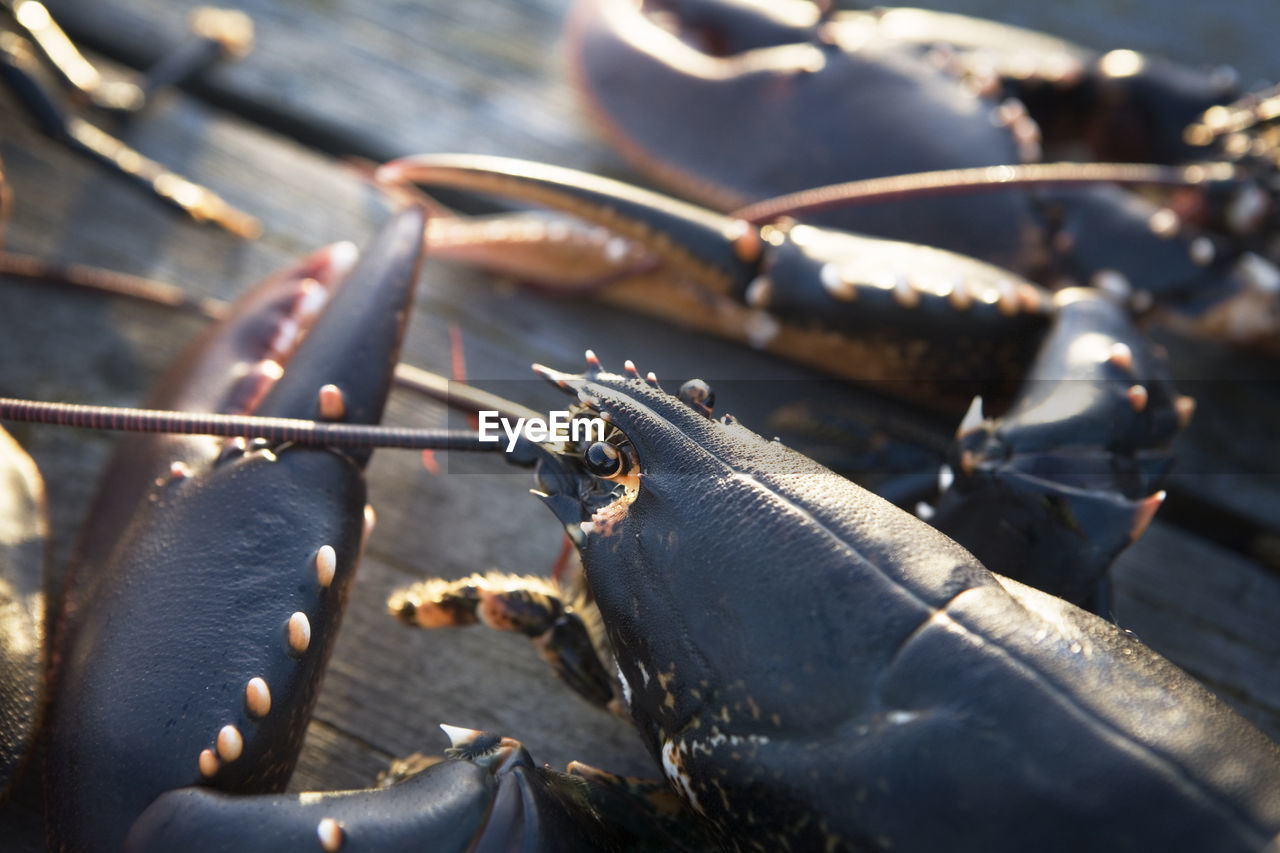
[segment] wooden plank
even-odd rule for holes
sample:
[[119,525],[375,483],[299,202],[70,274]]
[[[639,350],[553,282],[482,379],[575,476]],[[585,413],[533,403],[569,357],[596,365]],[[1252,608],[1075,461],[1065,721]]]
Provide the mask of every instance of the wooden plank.
[[1266,732],[1280,737],[1280,619],[1280,583],[1259,564],[1163,523],[1156,523],[1134,546],[1120,557],[1113,569],[1115,616],[1116,622],[1198,678]]
[[[442,748],[437,722],[498,729],[522,738],[538,760],[561,766],[573,757],[624,772],[652,774],[649,759],[623,723],[592,710],[551,680],[527,643],[481,631],[413,632],[389,622],[382,603],[391,589],[427,573],[455,577],[494,566],[511,571],[544,571],[559,550],[559,534],[547,511],[527,496],[528,475],[485,461],[448,461],[445,475],[425,475],[414,457],[380,452],[371,467],[371,497],[380,514],[293,789],[351,787],[365,784],[390,755]],[[320,13],[309,3],[245,3],[259,26],[259,49],[244,65],[226,70],[227,87],[358,132],[389,151],[456,150],[510,154],[618,173],[622,168],[578,118],[554,47],[564,2],[378,3],[337,0]],[[312,152],[183,97],[168,97],[123,130],[132,145],[182,168],[264,220],[264,239],[250,244],[188,224],[25,129],[7,95],[0,95],[0,149],[16,202],[8,239],[12,249],[178,282],[195,293],[226,296],[305,250],[335,239],[363,239],[383,214],[383,205],[355,174]],[[609,365],[631,356],[672,385],[692,375],[749,380],[759,399],[743,399],[748,389],[717,380],[723,407],[768,430],[771,414],[796,388],[845,410],[865,406],[867,399],[751,352],[680,333],[597,305],[543,300],[473,275],[428,265],[405,359],[438,370],[448,366],[448,324],[462,329],[471,373],[527,404],[546,408],[550,389],[527,376],[530,361],[575,367],[585,346],[594,346]],[[1258,564],[1158,523],[1117,569],[1117,613],[1122,623],[1216,688],[1273,736],[1280,736],[1280,681],[1275,676],[1277,577]],[[201,324],[159,309],[0,281],[0,394],[131,405]],[[25,427],[15,429],[49,479],[59,563],[63,563],[112,439],[100,434]],[[1240,456],[1208,456],[1194,476],[1228,473],[1234,478],[1212,493],[1237,493],[1237,512],[1275,519],[1275,480],[1239,476],[1257,459],[1280,417],[1237,396],[1231,415],[1201,420],[1214,428],[1199,446],[1219,445]],[[69,3],[122,19],[140,41],[177,39],[182,11],[195,3]],[[0,822],[21,849],[40,846],[39,780],[33,776],[19,801],[0,807]],[[409,395],[395,395],[388,420],[419,425],[443,422],[443,411]],[[1201,48],[1191,11],[1185,32],[1158,43]],[[1265,41],[1254,17],[1232,33],[1246,42]],[[931,425],[895,408],[895,416],[930,435]],[[1098,15],[1092,33],[1108,38],[1111,16]],[[1274,6],[1241,5],[1274,15]]]

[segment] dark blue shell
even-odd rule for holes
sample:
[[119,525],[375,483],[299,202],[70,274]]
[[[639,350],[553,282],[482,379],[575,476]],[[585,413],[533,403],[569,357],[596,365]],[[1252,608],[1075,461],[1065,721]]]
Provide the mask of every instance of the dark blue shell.
[[582,548],[586,572],[631,695],[632,713],[669,779],[688,804],[716,824],[726,845],[915,849],[1259,849],[1280,830],[1280,748],[1179,670],[1110,624],[1052,597],[991,574],[959,546],[930,527],[785,447],[736,424],[709,420],[648,383],[600,372],[582,377],[547,372],[624,431],[637,452],[642,473],[633,503],[597,513]]

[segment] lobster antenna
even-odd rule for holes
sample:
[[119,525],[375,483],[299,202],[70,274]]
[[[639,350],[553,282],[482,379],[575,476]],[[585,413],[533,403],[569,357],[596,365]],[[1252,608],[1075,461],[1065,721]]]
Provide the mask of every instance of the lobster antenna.
[[477,433],[469,430],[403,428],[322,422],[300,419],[258,417],[37,402],[11,398],[0,398],[0,420],[104,430],[217,436],[227,438],[263,439],[271,443],[291,443],[310,446],[328,446],[350,448],[386,448],[476,451],[502,450],[501,442],[481,442]]
[[757,225],[772,222],[783,216],[796,215],[839,207],[861,205],[904,199],[977,192],[997,192],[1015,188],[1111,183],[1130,185],[1188,187],[1218,183],[1227,184],[1239,180],[1239,171],[1230,163],[1206,163],[1175,167],[1148,164],[1059,162],[1055,163],[992,166],[923,172],[853,181],[809,189],[761,201],[741,208],[730,215]]
[[[22,278],[44,284],[53,284],[137,301],[146,304],[161,306],[212,321],[224,319],[230,311],[230,303],[211,297],[194,297],[173,284],[80,264],[63,264],[27,255],[4,251],[0,247],[0,275]],[[393,381],[398,387],[406,388],[457,410],[473,413],[492,409],[512,421],[539,417],[534,411],[497,395],[429,371],[402,362],[396,365]],[[4,211],[4,184],[0,180],[0,212]],[[3,222],[0,218],[0,237]]]

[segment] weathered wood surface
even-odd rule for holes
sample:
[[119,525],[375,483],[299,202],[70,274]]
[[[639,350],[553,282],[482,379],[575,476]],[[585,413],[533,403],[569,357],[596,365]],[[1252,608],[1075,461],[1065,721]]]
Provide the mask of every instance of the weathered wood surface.
[[[513,571],[544,571],[559,550],[559,535],[549,513],[527,495],[528,476],[491,459],[447,461],[445,475],[426,475],[413,455],[383,452],[371,466],[371,496],[379,516],[293,788],[362,787],[392,756],[444,746],[437,722],[498,730],[521,738],[538,759],[559,766],[574,758],[624,772],[649,773],[649,761],[625,724],[591,709],[552,680],[525,641],[480,631],[413,632],[390,623],[383,604],[390,589],[427,573],[456,576],[494,566]],[[206,81],[204,93],[268,116],[288,115],[290,131],[325,129],[322,143],[380,157],[420,150],[501,153],[626,176],[625,166],[595,140],[566,87],[557,46],[565,1],[341,2],[243,2],[259,29],[255,54]],[[192,97],[172,94],[121,131],[129,143],[204,182],[263,220],[265,236],[252,244],[190,224],[28,130],[6,94],[0,94],[0,152],[15,201],[6,244],[14,250],[153,277],[223,298],[310,248],[338,239],[362,240],[385,212],[384,204],[351,169]],[[1117,619],[1206,682],[1274,736],[1280,737],[1280,600],[1275,531],[1280,530],[1279,473],[1265,447],[1280,421],[1276,368],[1203,347],[1179,349],[1188,374],[1226,381],[1247,368],[1260,382],[1250,395],[1196,393],[1224,399],[1218,411],[1203,399],[1184,483],[1254,537],[1231,550],[1170,523],[1158,523],[1117,567]],[[750,400],[721,387],[721,406],[763,426],[771,406],[797,387],[847,408],[866,401],[757,354],[693,337],[597,305],[545,301],[475,275],[430,264],[424,277],[405,360],[446,371],[448,324],[462,329],[471,376],[502,381],[499,391],[538,408],[550,406],[554,392],[527,378],[530,361],[574,367],[588,345],[614,366],[627,357],[675,382],[692,375],[759,380],[767,400]],[[132,405],[201,322],[135,303],[6,280],[0,283],[0,394]],[[1247,79],[1278,75],[1271,38],[1279,12],[1271,0],[1161,12],[1154,24],[1141,5],[1104,11],[1101,4],[1060,4],[973,3],[949,5],[1047,28],[1097,46],[1136,46],[1197,63],[1235,62]],[[107,435],[15,426],[47,477],[61,565],[113,439]],[[179,40],[189,2],[51,2],[120,55]],[[0,809],[4,837],[18,848],[39,846],[38,780],[33,772],[20,799]],[[397,423],[442,423],[441,408],[398,392],[387,420]],[[951,427],[907,413],[900,415],[934,436]]]

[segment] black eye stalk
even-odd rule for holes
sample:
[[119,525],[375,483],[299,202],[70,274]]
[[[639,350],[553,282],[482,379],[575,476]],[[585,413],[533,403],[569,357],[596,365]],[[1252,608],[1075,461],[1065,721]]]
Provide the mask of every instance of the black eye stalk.
[[715,393],[708,383],[700,379],[691,379],[683,384],[679,390],[678,396],[681,401],[693,409],[706,417],[711,418],[715,400]]
[[590,473],[598,477],[606,479],[615,479],[626,474],[630,466],[626,457],[618,448],[606,442],[599,441],[594,443],[587,449],[584,459],[585,466]]

